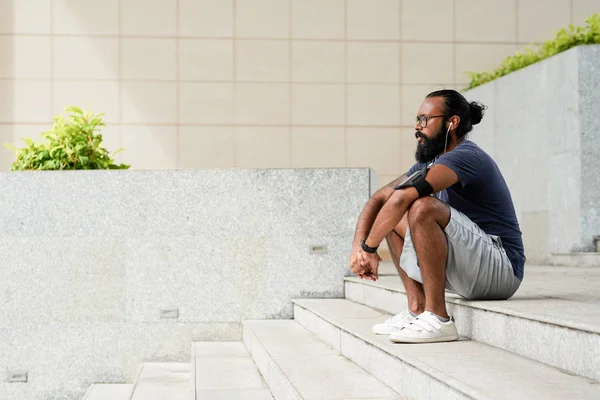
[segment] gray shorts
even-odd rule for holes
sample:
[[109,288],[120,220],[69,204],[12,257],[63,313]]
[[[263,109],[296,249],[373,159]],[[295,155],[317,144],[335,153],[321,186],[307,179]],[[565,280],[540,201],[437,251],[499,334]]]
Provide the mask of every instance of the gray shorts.
[[[448,256],[446,266],[446,290],[471,300],[501,300],[510,298],[519,288],[521,281],[514,275],[513,268],[499,237],[487,234],[482,230],[464,214],[451,207],[451,219],[444,231],[447,237],[448,249]],[[409,228],[407,228],[403,249],[400,260],[400,265],[410,278],[422,283],[422,278]]]

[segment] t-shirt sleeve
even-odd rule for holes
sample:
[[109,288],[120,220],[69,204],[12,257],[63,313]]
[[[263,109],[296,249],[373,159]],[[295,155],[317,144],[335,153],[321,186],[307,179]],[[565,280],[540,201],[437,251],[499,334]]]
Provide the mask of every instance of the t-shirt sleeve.
[[467,146],[460,146],[449,152],[439,157],[435,164],[441,164],[446,166],[453,170],[457,175],[462,186],[464,186],[475,183],[480,179],[480,174],[478,174],[478,170],[485,167],[482,165],[480,154],[476,147],[465,145]]

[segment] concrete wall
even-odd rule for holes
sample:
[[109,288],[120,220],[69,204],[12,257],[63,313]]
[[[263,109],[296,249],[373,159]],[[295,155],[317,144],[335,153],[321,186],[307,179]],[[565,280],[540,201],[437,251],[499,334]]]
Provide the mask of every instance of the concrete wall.
[[[126,148],[121,159],[135,169],[214,168],[272,168],[373,167],[384,181],[392,181],[414,161],[414,116],[425,94],[441,86],[462,89],[468,81],[467,71],[485,71],[497,67],[503,58],[530,43],[551,39],[555,30],[573,24],[582,25],[585,17],[600,10],[599,0],[150,0],[0,0],[0,141],[21,144],[20,136],[36,137],[50,126],[53,116],[72,103],[104,112],[109,125],[105,131],[107,149]],[[0,170],[8,169],[13,155],[0,147]]]
[[600,46],[594,45],[575,48],[465,93],[468,100],[478,100],[489,106],[482,123],[474,128],[470,138],[491,154],[499,165],[510,187],[523,231],[527,257],[531,261],[548,261],[551,254],[593,250],[592,236],[600,234],[600,119],[598,112],[600,108]]
[[[0,173],[0,356],[0,371],[28,371],[29,383],[8,383],[4,375],[0,381],[0,399],[80,399],[90,383],[131,381],[138,363],[145,360],[189,360],[189,344],[195,340],[241,340],[241,320],[248,319],[292,318],[292,298],[343,297],[343,277],[349,273],[349,257],[357,216],[371,193],[375,174],[367,169],[302,169],[288,170],[117,171]],[[161,319],[161,309],[178,309],[178,319]],[[310,253],[311,246],[327,246],[326,252]]]

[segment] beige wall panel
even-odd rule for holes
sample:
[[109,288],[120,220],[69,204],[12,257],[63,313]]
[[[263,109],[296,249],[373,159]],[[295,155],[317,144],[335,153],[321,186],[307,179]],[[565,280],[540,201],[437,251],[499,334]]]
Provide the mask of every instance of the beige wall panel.
[[147,124],[176,124],[178,119],[177,112],[177,84],[173,82],[121,82],[121,121],[124,123]]
[[516,42],[516,0],[455,0],[456,4],[456,41],[482,42]]
[[63,79],[113,79],[115,80],[119,78],[119,40],[116,38],[92,37],[74,37],[58,36],[53,39],[54,50],[52,55],[53,61],[54,78]]
[[348,85],[347,90],[347,121],[349,125],[400,126],[400,87],[397,85]]
[[289,84],[248,83],[237,83],[235,87],[235,124],[285,125],[290,124],[290,108],[291,96]]
[[0,123],[47,123],[52,121],[51,104],[51,81],[22,81],[0,80]]
[[346,166],[346,151],[345,128],[304,128],[294,127],[292,130],[292,162],[291,166],[294,168],[319,168],[342,167]]
[[586,26],[585,21],[589,16],[596,13],[600,13],[600,0],[572,0],[572,23],[577,26]]
[[523,42],[527,43],[536,42],[542,42],[553,39],[560,28],[566,27],[570,24],[571,16],[571,0],[545,0],[541,2],[538,0],[518,0],[517,16],[518,30],[518,42]]
[[177,77],[177,39],[123,38],[121,41],[121,78],[127,80],[175,80]]
[[456,74],[455,81],[460,84],[465,84],[469,83],[471,79],[467,72],[470,71],[479,73],[482,72],[490,72],[500,67],[504,59],[509,56],[516,54],[519,46],[510,44],[456,44]]
[[181,39],[179,43],[179,77],[182,81],[191,80],[216,81],[233,81],[233,71],[234,49],[233,40],[225,39]]
[[236,66],[236,80],[241,81],[264,82],[276,82],[289,81],[290,77],[290,44],[286,41],[264,40],[238,40],[236,44],[236,52],[235,56]]
[[20,79],[51,79],[51,39],[47,36],[0,36],[0,79],[11,79],[15,78]]
[[179,87],[179,122],[183,124],[233,124],[233,83],[209,83],[187,82],[180,82]]
[[297,38],[328,39],[343,39],[345,36],[345,0],[292,0],[292,37]]
[[438,84],[448,82],[452,82],[454,78],[454,57],[452,44],[428,43],[404,43],[402,46],[402,79],[404,83],[427,84]]
[[49,34],[51,31],[51,0],[0,0],[0,33],[23,34]]
[[454,0],[402,0],[401,20],[402,30],[402,40],[407,41],[425,41],[452,42],[454,33]]
[[292,41],[292,81],[297,82],[327,82],[332,83],[345,81],[345,44],[341,42]]
[[347,75],[349,83],[399,83],[400,77],[400,43],[395,43],[350,42],[347,47],[348,55]]
[[236,0],[236,36],[247,38],[288,38],[290,33],[290,2],[287,0]]
[[52,110],[53,115],[64,112],[65,107],[72,106],[76,106],[88,111],[104,114],[104,121],[107,123],[119,123],[120,119],[119,115],[120,111],[119,85],[118,81],[107,82],[81,81],[59,81],[54,83]]
[[173,36],[177,35],[177,2],[172,0],[120,0],[121,7],[120,16],[121,34],[126,35],[165,36]]
[[235,127],[235,166],[239,168],[289,168],[291,165],[291,147],[290,128],[286,127]]
[[69,0],[53,0],[53,30],[55,34],[100,35],[119,35],[119,0],[79,0],[75,1]]
[[367,167],[372,168],[382,175],[397,175],[400,171],[400,128],[348,128],[347,133],[347,167]]
[[179,129],[179,167],[184,169],[215,168],[232,168],[235,164],[235,153],[234,132],[233,127],[215,126],[181,126]]
[[179,0],[179,35],[184,36],[217,37],[233,37],[234,14],[233,10],[234,0]]
[[122,152],[122,162],[131,165],[131,170],[170,169],[177,168],[177,126],[124,126],[122,130],[121,146],[126,150]]
[[338,84],[321,85],[317,84],[292,84],[292,124],[297,125],[344,125],[345,119],[345,86]]
[[399,40],[400,36],[400,0],[347,0],[347,39],[356,39]]

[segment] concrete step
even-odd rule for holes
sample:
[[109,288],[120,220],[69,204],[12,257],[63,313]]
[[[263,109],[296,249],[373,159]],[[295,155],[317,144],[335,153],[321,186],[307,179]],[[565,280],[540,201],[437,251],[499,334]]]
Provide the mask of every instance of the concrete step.
[[278,320],[256,321],[244,321],[244,341],[263,376],[264,376],[275,399],[363,399],[398,400],[403,398],[387,386],[344,357],[340,356],[338,351],[322,341],[292,320]]
[[194,400],[194,396],[192,371],[194,367],[189,363],[161,363],[147,362],[142,365],[138,378],[135,383],[131,400]]
[[[543,364],[485,344],[465,339],[456,342],[412,345],[394,344],[385,336],[374,335],[371,331],[372,325],[389,317],[386,313],[343,299],[310,299],[294,301],[294,315],[296,321],[352,361],[399,393],[411,399],[438,398],[451,399],[600,399],[600,384],[596,381],[569,374]],[[525,332],[523,338],[525,342],[544,341],[544,337],[531,337]]]
[[192,357],[194,368],[196,400],[228,400],[232,399],[243,400],[272,400],[273,398],[266,384],[243,342],[193,342],[192,347]]
[[[460,335],[570,372],[596,380],[600,380],[600,289],[597,284],[600,279],[600,269],[550,266],[527,266],[524,282],[514,297],[506,301],[469,301],[447,292],[446,299],[448,311],[455,319]],[[394,315],[407,308],[407,299],[400,279],[396,274],[381,276],[377,283],[356,278],[345,278],[345,294],[347,299]]]
[[552,264],[562,266],[587,267],[593,266],[600,267],[600,253],[594,252],[582,252],[578,253],[556,254],[552,254]]
[[84,396],[82,400],[130,400],[132,392],[133,386],[132,384],[95,384],[90,386],[90,387]]

